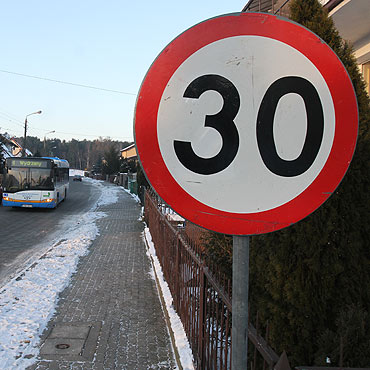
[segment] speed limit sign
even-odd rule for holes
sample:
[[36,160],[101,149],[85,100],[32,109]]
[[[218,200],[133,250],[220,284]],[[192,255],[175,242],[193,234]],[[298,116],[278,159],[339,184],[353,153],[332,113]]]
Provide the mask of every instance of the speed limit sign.
[[234,235],[246,235],[266,233],[286,227],[304,218],[320,206],[335,190],[349,166],[356,144],[358,125],[357,103],[351,81],[342,63],[331,49],[313,33],[300,25],[272,15],[257,13],[236,13],[213,18],[194,26],[180,35],[163,50],[152,64],[142,84],[137,100],[135,115],[135,138],[138,155],[147,178],[160,197],[181,215],[192,222],[211,230]]

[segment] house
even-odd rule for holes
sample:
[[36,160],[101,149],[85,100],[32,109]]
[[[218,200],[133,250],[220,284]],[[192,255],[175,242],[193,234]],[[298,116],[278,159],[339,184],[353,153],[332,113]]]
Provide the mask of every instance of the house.
[[[370,78],[370,24],[369,20],[370,14],[370,0],[319,0],[328,11],[334,22],[342,38],[352,44],[359,68],[367,85],[367,91],[369,94]],[[289,4],[292,0],[249,0],[242,11],[249,11],[266,12],[283,16],[289,16]]]
[[324,6],[329,12],[342,38],[348,41],[352,44],[359,69],[362,73],[367,86],[367,91],[369,94],[370,78],[370,0],[321,0]]
[[288,0],[249,0],[245,6],[242,11],[257,12],[266,12],[274,14],[278,14],[284,16],[288,16],[289,14],[289,7],[285,5],[290,1]]
[[[23,147],[12,137],[11,137],[6,133],[2,134],[0,134],[0,153],[3,158],[12,157],[21,157],[22,155]],[[26,148],[26,153],[28,156],[32,156],[32,153],[27,149]]]
[[137,158],[137,154],[135,144],[132,144],[120,150],[120,153],[121,159],[129,159],[136,160]]
[[120,173],[117,179],[117,183],[125,187],[130,190],[130,192],[137,194],[138,188],[137,190],[136,168],[138,158],[135,144],[132,144],[120,150],[120,157],[123,162],[126,162],[124,168],[125,173]]
[[[2,172],[3,170],[4,160],[9,157],[21,157],[22,155],[23,148],[22,147],[15,139],[11,137],[6,133],[2,134],[0,134],[0,201],[1,203],[2,194],[2,190],[1,184],[2,186],[3,176]],[[26,153],[28,156],[33,154],[28,150],[26,148]]]

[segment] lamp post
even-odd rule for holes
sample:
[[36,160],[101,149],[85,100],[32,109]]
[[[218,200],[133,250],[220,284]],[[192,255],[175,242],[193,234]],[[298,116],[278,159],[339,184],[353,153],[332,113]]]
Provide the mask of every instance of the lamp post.
[[51,147],[50,153],[51,157],[54,157],[54,149],[57,149],[57,146],[52,146],[54,147]]
[[27,117],[34,114],[40,114],[42,113],[41,109],[40,111],[34,112],[30,114],[26,115],[25,120],[24,129],[24,133],[23,150],[23,156],[26,157],[26,144],[27,130],[27,126],[28,120],[27,122]]
[[46,148],[46,135],[53,133],[55,133],[55,130],[51,130],[53,131],[46,132],[44,136],[44,151],[45,155],[47,155]]

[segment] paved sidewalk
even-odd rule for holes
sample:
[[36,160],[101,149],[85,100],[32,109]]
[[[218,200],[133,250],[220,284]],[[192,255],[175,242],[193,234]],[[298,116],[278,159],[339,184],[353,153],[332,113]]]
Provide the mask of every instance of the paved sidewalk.
[[143,223],[139,221],[140,207],[129,194],[121,191],[118,203],[98,208],[109,215],[97,222],[100,234],[91,245],[89,254],[81,259],[77,272],[72,278],[70,285],[61,294],[56,313],[48,325],[48,329],[43,335],[39,361],[28,369],[139,369],[175,369],[176,367],[169,337],[154,280],[150,276],[150,261],[146,254],[145,245],[142,239]]

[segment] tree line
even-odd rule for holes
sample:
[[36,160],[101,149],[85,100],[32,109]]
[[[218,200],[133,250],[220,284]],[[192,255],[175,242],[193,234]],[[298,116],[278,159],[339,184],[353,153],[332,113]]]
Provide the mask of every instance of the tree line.
[[[57,139],[53,139],[41,140],[37,137],[28,136],[27,139],[27,147],[33,154],[33,156],[54,156],[68,160],[71,168],[92,171],[103,174],[112,174],[128,168],[128,164],[120,160],[120,150],[132,144],[132,142],[122,141],[117,141],[101,138],[93,140],[79,140],[73,139],[69,141]],[[17,138],[18,142],[22,143],[22,138]]]

